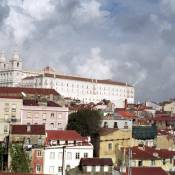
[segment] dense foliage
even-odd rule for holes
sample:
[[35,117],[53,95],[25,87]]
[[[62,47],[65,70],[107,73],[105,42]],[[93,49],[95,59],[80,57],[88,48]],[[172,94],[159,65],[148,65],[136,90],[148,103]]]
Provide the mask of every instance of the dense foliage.
[[10,148],[11,164],[11,168],[12,172],[22,172],[26,173],[30,172],[30,160],[28,155],[24,150],[22,146],[23,145],[17,144],[13,144]]
[[75,130],[81,134],[83,136],[92,136],[97,134],[100,126],[101,116],[99,112],[100,111],[94,110],[83,109],[83,110],[78,111],[69,115],[68,126],[67,124],[67,129],[71,130]]

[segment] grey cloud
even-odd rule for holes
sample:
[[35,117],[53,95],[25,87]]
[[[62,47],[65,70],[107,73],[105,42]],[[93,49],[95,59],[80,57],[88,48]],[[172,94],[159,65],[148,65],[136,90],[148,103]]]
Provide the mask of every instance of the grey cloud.
[[6,17],[7,18],[9,14],[9,8],[4,0],[1,0],[0,3],[0,28],[3,23]]
[[[30,31],[24,40],[19,46],[24,60],[24,67],[38,69],[46,65],[50,65],[57,69],[58,72],[62,72],[76,74],[82,74],[88,77],[89,73],[81,70],[90,70],[89,64],[96,61],[98,65],[100,60],[106,64],[106,68],[102,75],[112,76],[113,79],[130,83],[136,85],[136,99],[143,100],[147,99],[160,100],[173,97],[174,93],[173,86],[175,86],[175,77],[173,73],[175,63],[174,34],[173,28],[175,27],[172,16],[166,16],[158,7],[163,5],[159,0],[154,3],[148,0],[140,1],[132,1],[128,0],[124,1],[116,0],[122,8],[121,12],[110,10],[110,1],[105,1],[95,0],[101,5],[100,9],[101,15],[97,13],[96,17],[83,21],[80,16],[76,14],[77,9],[82,8],[82,2],[86,3],[91,0],[72,0],[68,1],[58,0],[51,0],[54,9],[46,16],[41,19],[33,18],[27,14],[20,7],[16,9],[19,14],[31,19],[30,24],[35,29]],[[11,48],[15,40],[9,32],[14,30],[8,30],[7,26],[0,30],[0,36],[7,36],[2,40],[6,40],[4,46],[1,42],[1,47],[8,47]],[[92,48],[100,48],[100,58],[96,60],[91,58],[91,52]],[[99,69],[97,64],[96,74],[98,77],[103,69],[101,65]],[[105,8],[105,4],[109,5],[108,9]],[[8,35],[1,35],[5,33]]]

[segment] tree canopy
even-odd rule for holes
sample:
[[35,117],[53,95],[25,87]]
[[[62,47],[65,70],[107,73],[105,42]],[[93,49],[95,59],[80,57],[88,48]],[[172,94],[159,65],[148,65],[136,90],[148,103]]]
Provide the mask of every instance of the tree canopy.
[[101,116],[99,112],[100,111],[95,110],[83,109],[69,115],[68,126],[67,124],[67,129],[75,130],[81,134],[83,136],[92,136],[98,133],[98,132],[100,125],[101,120]]
[[25,152],[22,146],[23,145],[17,144],[13,144],[10,148],[11,164],[11,168],[12,172],[22,172],[26,173],[30,172],[30,162],[28,154]]

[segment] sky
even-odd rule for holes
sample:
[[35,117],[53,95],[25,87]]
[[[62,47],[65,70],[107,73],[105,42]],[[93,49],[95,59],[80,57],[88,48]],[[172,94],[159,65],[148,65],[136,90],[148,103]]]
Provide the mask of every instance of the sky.
[[48,65],[54,68],[59,73],[71,74],[100,79],[112,79],[118,81],[126,82],[135,86],[135,96],[138,101],[150,100],[155,101],[160,101],[174,97],[175,75],[175,14],[175,0],[0,0],[0,49],[5,52],[7,59],[9,59],[16,48],[24,61],[24,68],[36,70],[40,69]]

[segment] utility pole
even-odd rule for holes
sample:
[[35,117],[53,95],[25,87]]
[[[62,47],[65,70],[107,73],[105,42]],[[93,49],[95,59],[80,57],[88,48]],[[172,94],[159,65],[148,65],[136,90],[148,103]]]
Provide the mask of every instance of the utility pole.
[[65,173],[65,169],[64,162],[65,161],[64,154],[66,146],[63,146],[63,150],[62,159],[62,175],[66,174]]
[[129,153],[128,158],[129,156],[128,165],[128,175],[132,175],[132,151],[130,147],[129,146],[128,155]]

